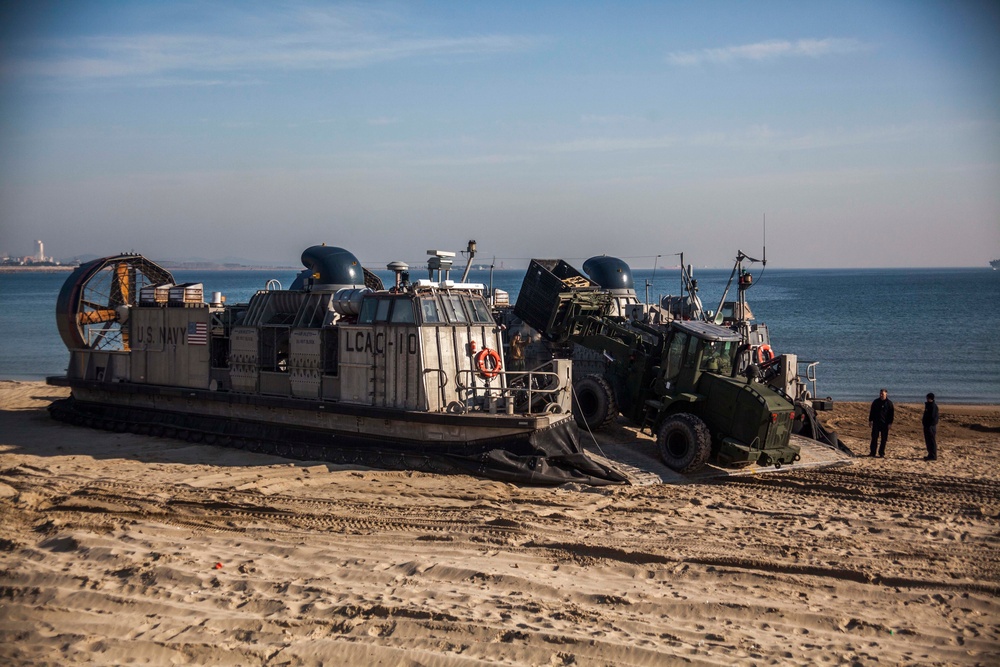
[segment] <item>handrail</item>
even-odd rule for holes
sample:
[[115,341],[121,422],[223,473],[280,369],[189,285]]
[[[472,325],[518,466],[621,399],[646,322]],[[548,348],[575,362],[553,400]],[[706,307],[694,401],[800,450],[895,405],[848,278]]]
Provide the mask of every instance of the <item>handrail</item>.
[[447,401],[447,397],[445,389],[448,383],[448,373],[444,369],[438,368],[427,368],[422,371],[426,375],[432,373],[436,373],[439,375],[439,379],[437,389],[441,403],[446,405]]
[[[479,371],[468,369],[462,369],[455,376],[456,385],[460,392],[471,392],[474,398],[481,392],[486,399],[506,399],[509,413],[513,408],[515,395],[525,395],[527,399],[527,414],[534,414],[533,406],[535,399],[541,396],[554,395],[567,389],[559,384],[560,377],[558,373],[550,371],[502,371],[497,374],[505,378],[516,377],[524,380],[524,386],[510,386],[510,383],[499,383],[496,387],[489,383],[482,385],[477,385],[474,381],[466,385],[461,378],[467,375],[473,380]],[[550,399],[539,412],[548,412],[548,405],[555,404]],[[491,401],[490,406],[495,409],[495,405]]]
[[818,396],[816,387],[817,383],[816,370],[816,366],[821,362],[816,361],[814,362],[808,362],[806,369],[806,380],[810,383],[812,396]]

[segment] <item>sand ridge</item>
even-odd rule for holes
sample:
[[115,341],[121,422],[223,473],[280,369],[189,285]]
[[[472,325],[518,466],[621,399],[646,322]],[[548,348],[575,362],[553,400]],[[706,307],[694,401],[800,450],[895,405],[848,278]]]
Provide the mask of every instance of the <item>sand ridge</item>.
[[[1000,659],[1000,476],[994,463],[1000,450],[1000,406],[941,406],[940,461],[923,463],[918,406],[899,406],[886,459],[856,458],[849,466],[772,472],[693,483],[630,487],[526,487],[465,477],[371,470],[289,460],[185,442],[83,429],[52,421],[43,408],[66,391],[36,383],[0,382],[0,661],[6,664],[271,664],[518,665],[799,664],[996,664]],[[867,404],[839,404],[827,419],[856,453],[867,451]]]

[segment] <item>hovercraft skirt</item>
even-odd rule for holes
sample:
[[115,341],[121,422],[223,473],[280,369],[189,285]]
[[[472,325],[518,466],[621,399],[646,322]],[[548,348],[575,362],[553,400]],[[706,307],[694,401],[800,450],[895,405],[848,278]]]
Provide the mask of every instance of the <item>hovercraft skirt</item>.
[[140,385],[69,381],[52,377],[49,383],[73,385],[73,396],[53,403],[49,410],[54,418],[77,425],[213,444],[301,460],[316,460],[386,469],[468,474],[503,481],[548,485],[576,482],[597,485],[623,483],[626,477],[590,459],[580,447],[573,420],[549,421],[549,417],[408,412],[353,405]]

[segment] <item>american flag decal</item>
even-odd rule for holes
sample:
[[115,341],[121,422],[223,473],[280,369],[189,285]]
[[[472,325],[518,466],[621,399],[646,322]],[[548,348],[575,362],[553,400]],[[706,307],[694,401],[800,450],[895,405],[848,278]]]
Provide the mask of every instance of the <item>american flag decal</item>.
[[207,345],[207,324],[202,322],[189,322],[187,330],[187,341],[189,345]]

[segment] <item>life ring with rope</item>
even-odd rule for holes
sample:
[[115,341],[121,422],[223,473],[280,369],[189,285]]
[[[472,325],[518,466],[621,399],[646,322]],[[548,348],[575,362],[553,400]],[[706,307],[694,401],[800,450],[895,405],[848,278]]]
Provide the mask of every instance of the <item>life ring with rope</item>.
[[476,355],[475,359],[479,373],[485,378],[491,379],[499,375],[502,370],[502,364],[500,356],[496,350],[488,348],[484,348]]
[[776,357],[770,345],[765,344],[757,347],[756,353],[758,364],[762,366],[767,365],[773,361]]

